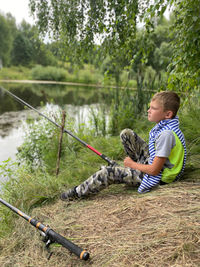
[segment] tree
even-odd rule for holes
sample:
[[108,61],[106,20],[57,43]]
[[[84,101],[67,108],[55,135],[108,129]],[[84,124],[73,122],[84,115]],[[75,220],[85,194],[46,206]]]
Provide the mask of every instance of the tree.
[[15,65],[29,65],[33,63],[34,64],[47,65],[55,64],[55,59],[45,43],[44,44],[39,36],[39,33],[37,27],[31,25],[25,21],[22,21],[17,30],[17,33],[13,42],[12,57],[12,63]]
[[[94,43],[98,41],[105,48],[105,52],[113,56],[118,53],[124,53],[125,57],[131,61],[135,56],[132,52],[137,41],[135,40],[136,26],[139,17],[143,20],[146,33],[143,40],[152,32],[168,6],[173,7],[175,15],[174,23],[171,29],[173,36],[172,46],[173,50],[172,62],[169,71],[169,88],[175,89],[178,87],[182,90],[187,90],[199,87],[200,75],[199,61],[200,30],[200,0],[192,1],[194,0],[142,0],[138,1],[134,0],[76,0],[72,1],[68,0],[54,0],[50,1],[46,0],[30,0],[30,6],[32,13],[36,15],[40,31],[44,33],[49,32],[53,32],[54,38],[58,38],[64,42],[66,49],[66,55],[70,51],[74,58],[77,58],[84,55],[85,51],[94,46]],[[150,43],[149,47],[140,46],[142,58],[142,62],[145,62],[152,48]],[[143,41],[140,45],[144,45]]]
[[36,15],[38,19],[38,24],[40,32],[44,33],[49,32],[56,39],[58,38],[64,42],[67,50],[77,58],[81,55],[83,56],[85,51],[89,48],[94,47],[95,43],[99,43],[104,44],[106,51],[113,51],[120,47],[123,47],[129,50],[136,31],[136,21],[138,10],[138,1],[118,0],[98,0],[94,1],[90,0],[55,0],[51,1],[45,0],[42,1],[38,0],[30,0],[30,6],[32,13]]
[[9,64],[10,60],[10,53],[11,51],[13,38],[12,37],[11,24],[4,16],[0,14],[0,58],[4,67],[4,65],[6,66]]
[[200,44],[200,0],[195,1],[191,0],[181,0],[183,1],[175,0],[155,0],[155,4],[150,5],[147,9],[144,16],[145,24],[148,31],[152,30],[154,26],[153,21],[154,23],[156,17],[159,17],[166,9],[169,5],[173,10],[174,16],[173,20],[174,22],[170,30],[173,35],[173,40],[171,41],[171,45],[173,49],[172,54],[172,60],[169,66],[169,75],[168,88],[175,90],[187,91],[192,90],[199,88],[200,74],[199,62],[200,56],[199,46]]
[[175,8],[174,12],[175,16],[175,22],[173,27],[174,31],[174,39],[172,43],[173,49],[173,53],[172,62],[169,67],[170,74],[169,81],[169,86],[170,88],[178,90],[178,89],[186,91],[192,90],[200,88],[200,30],[200,0],[193,1],[191,0],[186,0],[175,3],[174,2]]
[[160,46],[155,49],[153,57],[153,68],[158,72],[164,70],[166,71],[169,64],[171,60],[172,54],[172,48],[171,48],[169,43],[165,42],[162,42]]
[[31,62],[32,54],[32,45],[30,41],[23,33],[19,32],[18,33],[13,43],[12,58],[12,63],[15,65],[27,65]]

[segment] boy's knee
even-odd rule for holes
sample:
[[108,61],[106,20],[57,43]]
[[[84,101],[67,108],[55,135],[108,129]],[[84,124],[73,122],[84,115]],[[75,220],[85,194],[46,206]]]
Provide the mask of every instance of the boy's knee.
[[125,135],[129,135],[134,133],[133,132],[131,129],[127,128],[123,130],[122,130],[120,134],[120,138],[121,137]]
[[120,134],[120,138],[122,142],[126,141],[127,140],[133,140],[131,141],[135,140],[136,136],[137,136],[135,132],[134,134],[134,131],[130,129],[127,128],[123,130],[122,131]]

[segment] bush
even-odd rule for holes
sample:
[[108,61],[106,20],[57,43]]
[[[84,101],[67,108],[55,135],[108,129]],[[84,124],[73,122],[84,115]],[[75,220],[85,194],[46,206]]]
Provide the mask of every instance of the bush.
[[129,71],[125,70],[127,71],[124,70],[120,75],[120,81],[122,86],[132,88],[137,88],[137,81],[131,77],[129,77],[134,75],[130,75]]
[[41,80],[58,81],[65,81],[67,76],[67,71],[64,69],[51,66],[45,67],[38,65],[32,69],[32,79],[37,80]]
[[13,67],[6,68],[2,68],[0,72],[0,79],[8,79],[15,80],[13,79],[20,80],[25,80],[30,78],[31,72],[30,74],[30,69],[26,67],[22,66],[11,66]]
[[[56,126],[52,123],[43,117],[38,120],[30,121],[25,127],[25,131],[26,135],[23,144],[18,149],[17,158],[19,162],[23,163],[28,166],[33,170],[39,168],[47,169],[47,171],[50,171],[56,167],[57,149],[58,151],[59,134],[60,132]],[[53,121],[60,121],[60,117],[59,110],[55,108],[52,109],[51,105],[47,105],[45,110],[43,114],[44,114]]]
[[187,148],[188,156],[189,159],[192,154],[192,156],[200,154],[200,136],[199,125],[200,101],[200,97],[197,93],[185,101],[180,111],[179,110],[181,124],[181,128],[185,136]]
[[73,78],[73,82],[78,82],[87,84],[96,83],[98,84],[103,78],[103,76],[98,73],[99,72],[95,70],[94,67],[88,64],[89,65],[84,65],[84,67],[83,69],[75,68]]

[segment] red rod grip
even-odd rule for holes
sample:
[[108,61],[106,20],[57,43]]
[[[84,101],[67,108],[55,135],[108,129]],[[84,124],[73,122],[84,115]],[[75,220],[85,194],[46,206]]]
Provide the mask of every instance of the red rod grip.
[[92,147],[93,146],[88,145],[86,146],[98,155],[101,156],[103,154],[101,153]]

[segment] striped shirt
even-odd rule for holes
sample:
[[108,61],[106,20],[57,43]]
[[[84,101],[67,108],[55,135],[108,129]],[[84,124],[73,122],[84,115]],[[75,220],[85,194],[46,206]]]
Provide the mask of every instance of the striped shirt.
[[[156,140],[162,131],[168,130],[172,130],[177,135],[183,146],[184,150],[184,157],[182,169],[178,175],[175,180],[179,179],[179,178],[182,174],[184,170],[186,161],[186,146],[184,136],[180,129],[179,128],[179,120],[177,116],[173,119],[163,120],[156,124],[154,128],[150,131],[149,136],[149,151],[150,157],[149,164],[152,164],[155,157],[156,151],[155,144]],[[158,175],[153,175],[145,174],[143,178],[142,182],[138,189],[139,194],[140,193],[144,193],[148,192],[155,186],[159,184],[162,178],[162,174],[163,170],[162,169]]]

